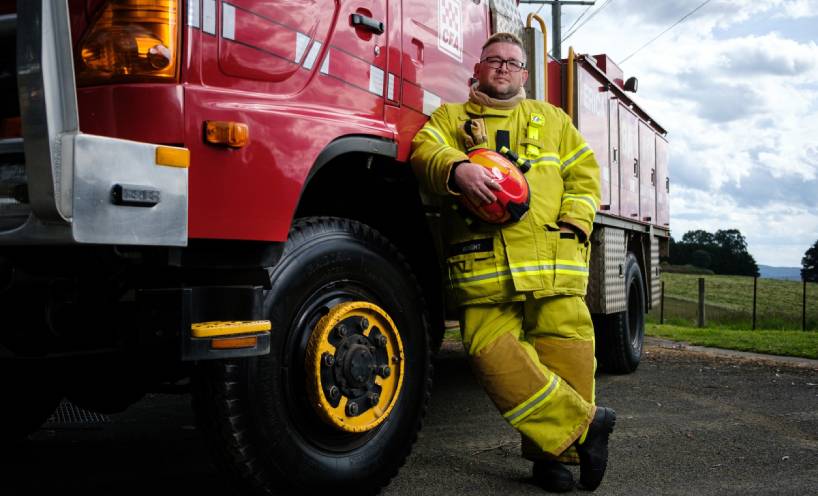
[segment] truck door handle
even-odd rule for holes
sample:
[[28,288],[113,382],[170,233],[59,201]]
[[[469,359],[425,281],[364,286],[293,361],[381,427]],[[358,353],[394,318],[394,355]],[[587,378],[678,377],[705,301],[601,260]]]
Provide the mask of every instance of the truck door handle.
[[379,35],[384,33],[385,28],[384,23],[373,18],[365,16],[360,14],[355,13],[351,15],[351,22],[354,27],[358,27],[359,26],[375,34]]

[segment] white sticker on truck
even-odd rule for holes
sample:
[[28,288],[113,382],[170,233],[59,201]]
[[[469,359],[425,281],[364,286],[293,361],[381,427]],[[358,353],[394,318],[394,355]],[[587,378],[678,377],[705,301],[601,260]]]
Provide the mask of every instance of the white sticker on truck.
[[463,43],[462,22],[462,11],[461,0],[438,0],[438,47],[441,51],[450,56],[459,62],[462,62],[462,47]]

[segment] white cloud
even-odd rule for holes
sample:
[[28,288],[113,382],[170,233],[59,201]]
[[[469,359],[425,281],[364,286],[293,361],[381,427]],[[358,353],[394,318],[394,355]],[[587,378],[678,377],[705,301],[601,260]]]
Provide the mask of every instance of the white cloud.
[[[667,130],[670,142],[671,224],[675,238],[692,229],[738,229],[746,236],[750,250],[759,263],[777,266],[799,266],[802,255],[818,236],[818,29],[804,26],[818,26],[818,0],[714,0],[622,64],[626,77],[636,76],[641,80],[636,100]],[[658,2],[613,0],[563,45],[565,52],[569,43],[580,53],[607,53],[615,61],[621,61],[703,2],[699,0],[670,0]],[[584,8],[565,6],[563,22],[566,29]],[[550,25],[549,9],[543,9],[545,21]],[[537,9],[529,5],[521,8],[524,13]],[[597,2],[588,15],[606,2]]]

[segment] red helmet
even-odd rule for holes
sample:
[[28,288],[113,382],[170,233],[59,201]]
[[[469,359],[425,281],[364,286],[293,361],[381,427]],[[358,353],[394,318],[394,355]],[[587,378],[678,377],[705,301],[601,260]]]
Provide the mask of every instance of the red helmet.
[[523,173],[510,161],[502,155],[489,149],[478,149],[469,153],[469,162],[485,167],[500,186],[500,190],[493,190],[496,200],[490,204],[476,205],[464,195],[459,196],[462,205],[479,219],[485,222],[493,224],[502,224],[519,221],[528,210],[530,195],[529,186]]

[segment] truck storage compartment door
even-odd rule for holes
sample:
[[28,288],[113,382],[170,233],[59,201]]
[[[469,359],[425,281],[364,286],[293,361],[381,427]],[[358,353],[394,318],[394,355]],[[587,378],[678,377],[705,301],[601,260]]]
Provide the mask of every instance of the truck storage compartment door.
[[639,180],[640,184],[639,191],[639,208],[640,214],[639,219],[644,222],[652,223],[656,223],[656,169],[655,160],[656,156],[655,147],[656,140],[654,131],[645,123],[640,120],[639,125]]
[[620,216],[633,220],[639,220],[639,168],[638,131],[638,118],[625,105],[619,104],[619,138],[620,160]]
[[668,163],[669,159],[668,150],[668,142],[662,137],[657,134],[656,139],[656,219],[655,224],[664,227],[669,227],[669,178]]
[[[619,100],[613,96],[608,102],[609,112],[609,126],[608,130],[609,138],[609,148],[608,152],[610,175],[609,173],[610,185],[610,194],[607,212],[613,215],[621,215],[620,210],[620,170],[621,152],[619,140]],[[604,207],[605,203],[603,200],[602,204]]]
[[610,94],[605,85],[592,76],[581,64],[577,64],[577,89],[578,103],[577,122],[578,128],[594,152],[600,167],[601,193],[601,206],[610,206],[610,166],[608,158],[609,141],[608,124],[608,99]]

